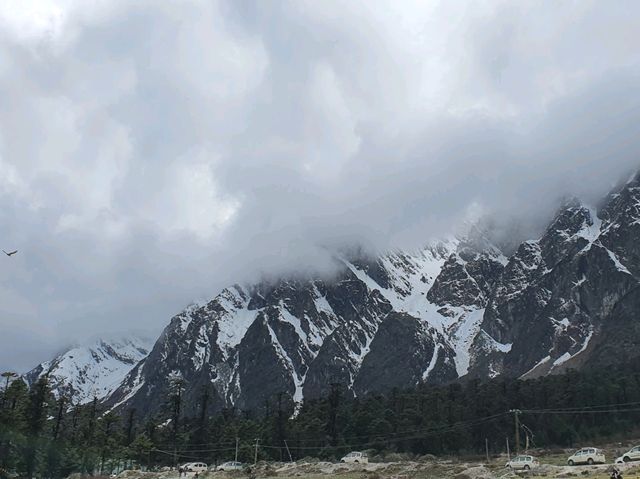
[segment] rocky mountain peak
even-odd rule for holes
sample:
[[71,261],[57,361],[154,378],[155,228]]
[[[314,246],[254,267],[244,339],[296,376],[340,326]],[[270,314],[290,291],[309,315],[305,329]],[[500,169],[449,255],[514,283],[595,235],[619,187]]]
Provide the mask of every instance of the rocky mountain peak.
[[121,337],[103,338],[82,346],[75,346],[56,356],[53,360],[42,363],[27,373],[24,378],[28,385],[34,384],[43,374],[48,376],[52,391],[57,397],[63,394],[73,397],[75,401],[82,404],[90,401],[95,397],[102,399],[106,398],[122,381],[125,377],[148,353],[153,342],[147,338],[132,335]]
[[268,400],[284,393],[297,402],[327,395],[332,383],[341,383],[353,396],[387,392],[394,388],[448,382],[464,376],[483,378],[502,374],[514,377],[532,377],[639,355],[640,329],[636,319],[640,313],[640,184],[637,176],[608,196],[597,209],[574,200],[565,202],[540,236],[514,244],[513,238],[507,240],[489,228],[491,221],[480,221],[461,236],[435,241],[415,251],[396,251],[374,256],[355,250],[336,257],[336,273],[330,278],[299,276],[228,287],[210,301],[192,305],[172,318],[146,358],[137,363],[104,402],[112,409],[134,408],[148,414],[162,409],[172,375],[179,374],[185,381],[186,414],[191,414],[204,388],[209,389],[211,410],[231,407],[260,410]]

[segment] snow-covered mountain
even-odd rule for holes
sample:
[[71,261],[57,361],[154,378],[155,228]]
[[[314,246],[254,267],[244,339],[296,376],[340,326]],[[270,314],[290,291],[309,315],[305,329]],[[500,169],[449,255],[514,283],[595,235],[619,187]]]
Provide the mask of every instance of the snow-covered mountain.
[[[596,364],[614,363],[640,354],[640,173],[593,207],[573,200],[562,206],[541,236],[520,243],[511,239],[496,241],[489,225],[475,225],[463,236],[437,241],[415,252],[394,252],[373,258],[356,253],[336,257],[336,274],[329,278],[298,276],[258,284],[229,286],[210,301],[192,305],[173,317],[149,353],[124,376],[105,400],[105,406],[117,410],[135,408],[141,413],[157,412],[166,400],[171,376],[180,375],[185,379],[185,413],[195,413],[204,388],[209,390],[211,411],[231,406],[241,409],[258,409],[281,392],[298,401],[325,396],[333,383],[340,383],[357,396],[427,383],[436,384],[467,376],[483,378],[501,375],[528,378]],[[119,381],[110,375],[104,392]]]
[[[304,278],[284,279],[274,283],[229,287],[208,303],[192,306],[173,318],[146,359],[131,372],[109,401],[114,407],[125,403],[141,410],[159,408],[169,386],[168,378],[173,373],[180,373],[187,381],[186,398],[200,396],[202,387],[211,385],[215,396],[211,406],[219,408],[232,405],[245,409],[261,407],[266,399],[284,390],[297,401],[326,394],[331,382],[345,383],[357,394],[367,393],[380,379],[376,364],[386,356],[389,341],[395,341],[400,333],[412,341],[413,352],[405,348],[402,353],[415,355],[411,370],[407,369],[402,359],[386,365],[387,373],[393,365],[398,374],[390,374],[389,387],[416,384],[424,380],[442,381],[458,377],[457,369],[466,365],[456,363],[455,347],[464,349],[464,342],[470,343],[468,322],[479,321],[477,310],[484,305],[457,303],[445,311],[426,297],[447,260],[462,246],[456,239],[433,245],[413,254],[394,253],[373,261],[364,258],[336,259],[340,273],[330,279]],[[504,259],[496,252],[495,261],[484,253],[483,258],[500,266]]]
[[[503,374],[527,378],[591,365],[621,362],[640,354],[640,221],[640,173],[622,188],[610,195],[597,210],[574,202],[562,209],[540,239],[523,243],[510,259],[496,283],[481,325],[484,334],[476,336],[472,350],[476,358],[475,376]],[[487,339],[513,345],[508,351],[487,352]]]
[[152,340],[135,336],[129,336],[107,339],[101,339],[84,346],[76,346],[69,349],[52,360],[40,364],[24,376],[27,383],[32,384],[47,373],[53,393],[57,396],[63,393],[72,395],[74,401],[81,403],[87,403],[95,397],[102,399],[106,397],[119,385],[134,366],[148,354],[153,344]]

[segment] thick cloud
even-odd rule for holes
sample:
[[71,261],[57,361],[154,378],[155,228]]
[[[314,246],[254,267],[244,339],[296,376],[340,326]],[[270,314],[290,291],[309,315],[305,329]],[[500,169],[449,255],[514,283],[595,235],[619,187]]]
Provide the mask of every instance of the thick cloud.
[[468,2],[378,2],[120,1],[24,0],[0,11],[0,246],[21,251],[0,267],[0,368],[26,369],[66,343],[98,333],[128,329],[159,331],[171,315],[193,299],[210,297],[225,284],[263,274],[312,268],[326,271],[330,250],[358,243],[375,250],[415,246],[456,229],[468,216],[484,212],[537,221],[547,216],[562,196],[575,194],[593,202],[640,163],[640,6],[632,2]]

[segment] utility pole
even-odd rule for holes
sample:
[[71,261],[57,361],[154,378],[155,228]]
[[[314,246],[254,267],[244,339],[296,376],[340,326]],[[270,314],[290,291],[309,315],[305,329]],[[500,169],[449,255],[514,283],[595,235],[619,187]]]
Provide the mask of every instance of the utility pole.
[[255,447],[254,462],[254,467],[257,463],[258,455],[258,451],[259,439],[256,439]]
[[485,448],[487,464],[488,464],[490,460],[489,457],[489,453],[488,438],[485,438]]
[[239,439],[240,438],[236,437],[235,455],[235,462],[239,461],[238,460],[238,453]]
[[518,409],[513,409],[508,412],[510,412],[514,414],[515,437],[515,453],[518,454],[520,453],[520,436],[519,432],[520,428],[519,423],[519,414],[522,412]]
[[508,461],[510,461],[511,460],[510,455],[510,453],[509,440],[507,436],[506,441],[507,453],[508,457]]

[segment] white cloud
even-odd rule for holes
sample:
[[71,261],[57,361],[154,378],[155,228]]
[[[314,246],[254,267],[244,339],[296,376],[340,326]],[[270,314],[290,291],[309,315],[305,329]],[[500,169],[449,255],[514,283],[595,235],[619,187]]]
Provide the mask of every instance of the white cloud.
[[[0,284],[6,321],[15,333],[0,346],[0,366],[23,367],[35,361],[33,349],[18,349],[14,340],[31,336],[37,323],[48,335],[34,339],[44,356],[64,338],[136,326],[158,330],[175,311],[195,297],[212,296],[220,286],[262,273],[328,267],[327,250],[355,242],[374,249],[415,246],[452,229],[476,210],[543,217],[566,192],[597,198],[626,170],[635,166],[640,145],[639,24],[636,4],[504,2],[348,2],[122,1],[24,0],[0,11],[0,224],[3,247],[20,249],[20,257],[5,262]],[[29,310],[30,327],[13,320]]]

